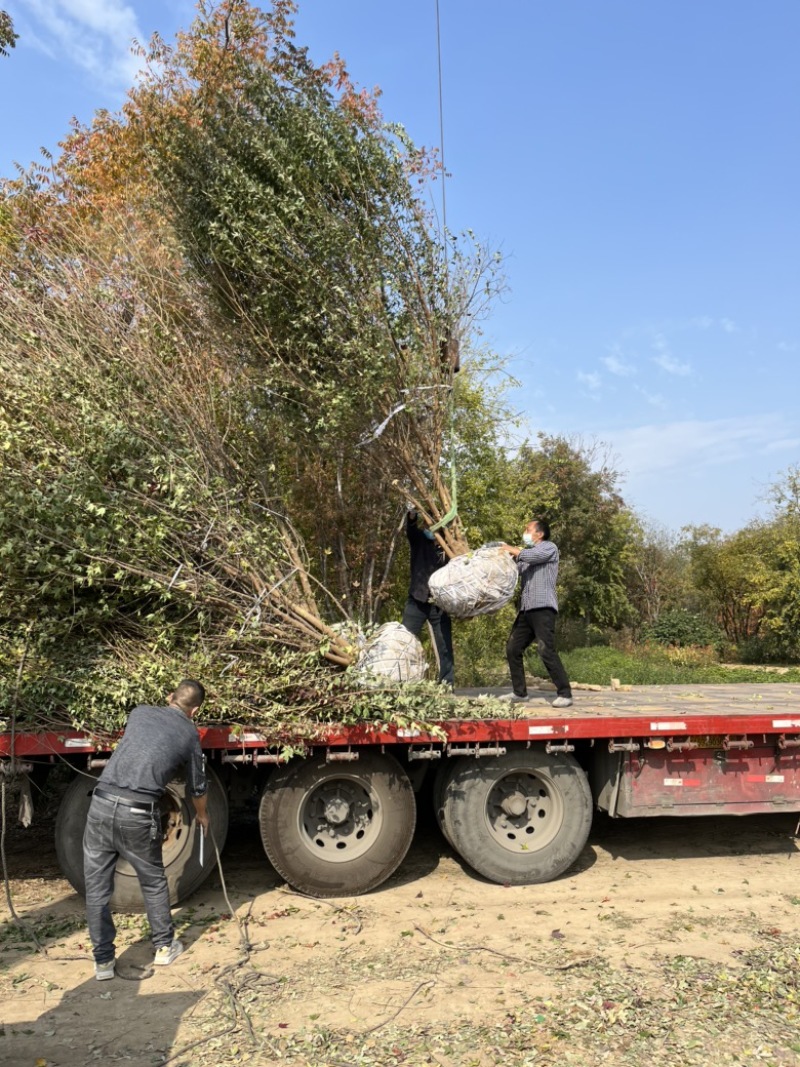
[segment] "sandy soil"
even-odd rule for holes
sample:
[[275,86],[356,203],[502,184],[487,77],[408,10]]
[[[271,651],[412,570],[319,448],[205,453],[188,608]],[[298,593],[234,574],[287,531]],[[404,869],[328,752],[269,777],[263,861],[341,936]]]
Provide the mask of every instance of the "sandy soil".
[[611,821],[599,815],[580,862],[565,877],[544,886],[506,887],[486,883],[461,865],[424,813],[412,849],[396,876],[366,897],[324,902],[299,896],[283,885],[264,857],[253,818],[234,824],[222,860],[228,895],[242,926],[230,917],[218,873],[174,914],[188,951],[170,968],[136,980],[152,956],[142,916],[119,916],[119,978],[100,984],[92,976],[81,900],[60,876],[52,843],[52,819],[40,818],[28,831],[9,826],[5,844],[13,905],[48,950],[43,956],[6,912],[0,934],[0,1063],[9,1067],[80,1067],[95,1063],[148,1067],[228,1063],[489,1065],[592,1064],[800,1064],[800,1034],[797,1021],[800,914],[800,867],[793,815]]

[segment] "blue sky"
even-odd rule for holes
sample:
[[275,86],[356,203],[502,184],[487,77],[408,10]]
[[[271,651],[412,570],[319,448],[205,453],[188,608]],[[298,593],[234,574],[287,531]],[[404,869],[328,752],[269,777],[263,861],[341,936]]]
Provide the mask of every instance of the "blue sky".
[[[469,228],[504,254],[509,290],[484,326],[487,342],[510,359],[509,370],[522,384],[511,396],[532,434],[539,429],[604,442],[624,478],[622,495],[645,516],[673,528],[694,522],[738,529],[763,510],[766,487],[800,459],[800,214],[796,205],[800,180],[800,4],[793,0],[528,0],[441,0],[448,222],[452,230]],[[0,60],[0,175],[35,157],[41,144],[54,149],[73,115],[87,121],[96,107],[117,108],[136,67],[127,42],[157,30],[167,37],[192,18],[192,3],[175,0],[0,0],[13,16],[21,39],[9,59]],[[304,0],[298,18],[298,40],[320,61],[339,51],[360,85],[381,85],[386,118],[403,123],[418,144],[439,142],[435,0]]]

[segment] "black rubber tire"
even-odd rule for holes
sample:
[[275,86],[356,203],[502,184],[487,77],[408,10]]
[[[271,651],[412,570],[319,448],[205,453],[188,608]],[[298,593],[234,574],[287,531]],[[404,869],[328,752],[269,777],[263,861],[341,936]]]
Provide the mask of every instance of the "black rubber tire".
[[[213,840],[221,852],[227,835],[228,823],[228,804],[226,792],[214,771],[207,768],[208,792],[209,833],[204,844],[204,863],[201,868],[199,860],[198,825],[194,817],[194,808],[187,796],[185,782],[176,778],[169,783],[161,809],[172,814],[172,825],[163,846],[163,857],[170,893],[170,903],[175,905],[195,891],[216,868],[216,857]],[[83,835],[91,799],[90,794],[96,775],[79,774],[68,786],[59,809],[55,827],[56,849],[61,871],[79,895],[85,895],[83,863]],[[117,866],[111,907],[120,911],[143,911],[144,905],[138,880],[132,867],[125,861],[120,859]]]
[[[416,819],[416,802],[409,779],[398,762],[390,755],[362,751],[358,760],[351,763],[326,762],[324,755],[294,762],[273,771],[262,794],[259,811],[261,839],[268,858],[279,874],[292,886],[302,892],[317,897],[359,895],[377,887],[395,871],[405,857],[412,840]],[[360,794],[368,808],[366,838],[348,828],[353,824],[345,822],[338,845],[333,839],[339,831],[331,826],[331,837],[309,828],[310,813],[325,790],[332,795],[339,789]],[[350,847],[358,853],[351,859],[341,858]]]
[[[585,773],[572,756],[560,754],[549,755],[542,751],[521,749],[493,758],[459,758],[447,782],[442,802],[442,819],[453,847],[474,870],[494,883],[518,885],[547,882],[559,876],[573,864],[584,848],[592,824],[592,797]],[[525,814],[521,833],[511,826],[508,833],[498,828],[496,799],[505,780],[525,783],[535,801],[534,815]],[[507,844],[499,843],[501,837],[507,840]]]
[[444,799],[449,781],[455,769],[457,760],[446,759],[441,761],[436,770],[432,792],[432,802],[437,823],[444,838],[451,847],[455,849],[450,834],[450,828],[444,810]]

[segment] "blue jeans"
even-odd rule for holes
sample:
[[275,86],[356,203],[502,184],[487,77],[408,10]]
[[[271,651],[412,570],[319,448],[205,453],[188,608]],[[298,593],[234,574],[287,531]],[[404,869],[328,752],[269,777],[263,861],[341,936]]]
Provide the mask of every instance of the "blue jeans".
[[158,809],[153,815],[132,813],[127,805],[93,795],[84,834],[84,871],[88,929],[96,963],[107,963],[115,957],[115,928],[109,904],[113,892],[116,863],[119,856],[128,861],[134,869],[139,881],[155,949],[171,944],[175,933],[171,918],[168,884],[162,858],[162,836]]
[[414,635],[418,637],[426,622],[430,623],[439,661],[439,681],[454,686],[454,661],[451,620],[449,615],[433,603],[421,601],[409,595],[403,614],[402,625]]

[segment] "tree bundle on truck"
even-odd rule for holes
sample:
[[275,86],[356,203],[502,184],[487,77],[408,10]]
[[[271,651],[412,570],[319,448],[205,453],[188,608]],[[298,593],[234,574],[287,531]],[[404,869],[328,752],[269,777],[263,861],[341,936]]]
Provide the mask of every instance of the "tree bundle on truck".
[[[555,715],[541,693],[517,708],[517,718],[445,718],[424,728],[375,725],[330,726],[290,756],[282,740],[265,732],[218,726],[199,727],[211,779],[208,803],[215,843],[222,849],[230,809],[258,797],[260,838],[272,866],[296,889],[317,896],[354,895],[376,888],[397,870],[412,843],[418,806],[432,804],[444,838],[469,867],[494,882],[521,885],[551,881],[581,862],[596,809],[615,818],[800,811],[800,702],[792,687],[772,683],[765,693],[750,685],[680,686],[588,694],[569,710]],[[83,885],[81,839],[93,780],[108,758],[110,742],[73,732],[0,734],[0,766],[40,775],[65,760],[77,773],[61,804],[56,830],[57,851],[65,875],[80,893]],[[197,833],[181,782],[172,782],[161,804],[165,862],[174,902],[193,892],[213,868],[200,865]],[[137,879],[123,866],[117,872],[115,906],[135,909],[140,903]]]
[[[70,138],[45,182],[34,172],[0,190],[0,552],[0,713],[37,727],[118,728],[132,703],[157,696],[186,674],[202,678],[220,715],[233,722],[270,721],[273,709],[311,721],[362,718],[359,679],[343,673],[358,657],[361,639],[385,619],[405,503],[411,499],[431,525],[452,512],[448,467],[456,372],[468,377],[458,352],[468,350],[472,318],[489,282],[483,253],[467,254],[435,225],[423,194],[437,167],[397,129],[385,126],[371,95],[357,93],[340,62],[316,68],[294,43],[285,4],[268,13],[245,3],[208,9],[175,51],[156,42],[148,69],[118,116],[105,114]],[[449,556],[466,549],[457,517],[439,535]],[[374,717],[395,714],[387,701]],[[417,700],[417,718],[431,701]]]

